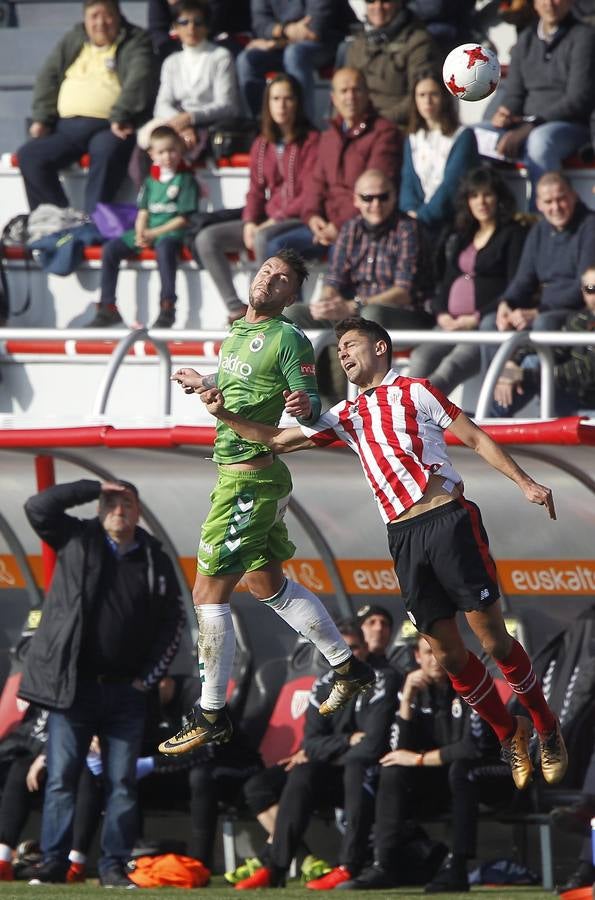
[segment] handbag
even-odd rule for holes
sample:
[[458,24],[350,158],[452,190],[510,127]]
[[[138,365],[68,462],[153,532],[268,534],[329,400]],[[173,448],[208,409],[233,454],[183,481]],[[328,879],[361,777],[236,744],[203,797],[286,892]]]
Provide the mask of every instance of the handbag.
[[211,153],[216,161],[238,153],[249,153],[253,142],[259,132],[258,126],[252,119],[241,117],[231,117],[220,121],[210,126],[208,130]]
[[126,203],[105,203],[101,202],[96,205],[91,217],[102,237],[108,239],[119,237],[126,231],[134,228],[138,211],[137,205]]

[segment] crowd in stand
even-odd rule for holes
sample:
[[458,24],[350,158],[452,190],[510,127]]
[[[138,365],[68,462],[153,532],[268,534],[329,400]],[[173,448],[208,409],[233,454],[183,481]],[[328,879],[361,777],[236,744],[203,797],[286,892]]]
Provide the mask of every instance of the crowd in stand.
[[[183,243],[192,247],[196,261],[210,273],[232,324],[247,308],[235,286],[228,254],[248,251],[258,263],[287,246],[328,265],[323,288],[311,305],[297,304],[290,315],[302,327],[323,328],[355,310],[390,329],[482,330],[591,330],[594,322],[581,285],[595,258],[594,217],[559,174],[566,157],[589,148],[595,111],[595,32],[590,4],[567,1],[502,5],[502,14],[520,28],[507,75],[491,102],[486,121],[473,128],[460,126],[456,101],[445,91],[440,73],[445,53],[463,40],[486,38],[474,3],[373,0],[365,4],[365,22],[358,21],[347,0],[259,0],[231,4],[218,0],[149,0],[148,32],[124,19],[115,0],[84,0],[84,21],[66,34],[47,59],[35,83],[29,141],[17,151],[31,211],[41,204],[69,205],[58,172],[86,152],[90,154],[84,211],[112,202],[128,171],[140,190],[136,225],[104,247],[100,298],[90,327],[123,324],[115,301],[119,261],[154,247],[161,280],[160,310],[153,326],[171,328],[176,316],[176,270]],[[250,183],[244,207],[200,213],[194,166],[209,155],[212,128],[255,137],[250,150]],[[411,374],[434,377],[449,391],[487,365],[497,348],[462,343],[418,345],[411,358]],[[564,387],[559,407],[576,412],[593,392],[595,365],[589,347],[567,350],[581,371],[581,397]],[[503,182],[507,164],[518,159],[528,168],[533,216],[520,215]],[[314,124],[314,70],[333,66],[330,120],[321,132]],[[514,376],[515,404],[495,398],[496,413],[509,412],[536,391],[519,389],[519,359],[502,378]],[[344,388],[332,359],[322,361],[324,394],[333,400]],[[538,372],[533,355],[521,370]]]

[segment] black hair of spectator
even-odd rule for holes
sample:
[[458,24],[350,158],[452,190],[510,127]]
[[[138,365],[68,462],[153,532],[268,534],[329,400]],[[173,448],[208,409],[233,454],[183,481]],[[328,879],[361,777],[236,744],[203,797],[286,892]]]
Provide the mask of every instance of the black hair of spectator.
[[100,5],[111,7],[118,15],[121,15],[121,11],[120,7],[119,0],[83,0],[83,11],[93,6]]
[[366,646],[366,644],[362,629],[356,621],[351,619],[347,619],[339,622],[337,625],[339,632],[343,637],[347,638],[349,637],[356,638],[362,646]]
[[154,141],[167,138],[174,140],[182,149],[184,145],[179,134],[175,129],[168,125],[159,125],[151,131],[149,142],[150,146],[152,146]]
[[357,331],[366,335],[374,341],[383,340],[387,345],[387,363],[390,368],[392,361],[393,350],[392,341],[388,332],[377,322],[356,316],[346,318],[337,323],[335,327],[335,333],[338,340],[345,334],[350,331]]
[[430,79],[438,85],[441,97],[440,130],[443,135],[452,135],[459,126],[459,118],[455,99],[445,88],[441,75],[433,69],[427,69],[417,72],[411,87],[408,131],[411,135],[421,129],[426,130],[426,122],[419,112],[415,100],[416,88],[422,80]]
[[295,274],[300,288],[309,276],[309,271],[302,256],[298,252],[291,248],[284,248],[275,254],[274,258],[279,259],[288,264]]
[[207,27],[210,23],[212,10],[207,0],[179,0],[175,5],[175,11],[174,24],[176,18],[180,17],[181,14],[186,12],[200,15]]
[[284,83],[289,85],[293,97],[296,101],[295,119],[290,140],[300,144],[305,140],[308,134],[313,128],[306,115],[305,111],[301,84],[291,75],[286,73],[279,73],[267,83],[263,99],[261,122],[261,136],[270,143],[278,144],[283,137],[277,124],[273,121],[270,110],[269,99],[271,91],[277,84]]
[[495,169],[487,165],[483,165],[470,170],[460,183],[457,193],[455,204],[455,229],[463,235],[472,235],[477,231],[478,223],[472,215],[469,208],[469,198],[480,191],[492,193],[497,197],[496,221],[498,228],[512,221],[517,211],[515,199],[510,189]]

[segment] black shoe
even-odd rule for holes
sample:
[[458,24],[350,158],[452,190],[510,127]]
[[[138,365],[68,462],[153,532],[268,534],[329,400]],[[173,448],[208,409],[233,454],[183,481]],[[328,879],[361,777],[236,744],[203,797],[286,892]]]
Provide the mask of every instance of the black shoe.
[[344,882],[336,886],[333,890],[378,890],[382,889],[393,888],[397,886],[395,877],[380,865],[376,864],[362,871],[357,877],[349,881]]
[[27,881],[31,885],[50,883],[66,883],[66,874],[70,864],[51,861],[20,868],[19,875],[19,880]]
[[175,321],[175,306],[170,303],[166,304],[162,304],[160,308],[160,312],[157,318],[152,325],[151,328],[171,328]]
[[85,326],[88,328],[102,328],[115,326],[123,324],[122,318],[116,307],[111,305],[107,305],[97,304],[97,308],[94,319]]
[[424,887],[424,893],[429,894],[456,892],[468,892],[470,889],[465,861],[454,857],[453,854],[448,854],[434,878]]
[[114,865],[100,874],[99,882],[102,887],[110,889],[113,888],[134,889],[138,889],[138,885],[133,882],[128,876],[124,866],[118,866]]
[[335,671],[331,691],[328,697],[319,707],[319,714],[328,715],[335,712],[345,706],[351,698],[372,688],[376,680],[376,676],[373,668],[365,662],[360,661],[352,657],[349,670],[344,675]]
[[187,723],[178,733],[160,744],[158,748],[161,753],[173,755],[187,752],[208,743],[220,744],[228,742],[231,738],[233,729],[232,724],[225,709],[220,710],[214,723],[209,722],[200,708],[194,707],[187,716]]
[[583,887],[589,887],[594,883],[595,877],[595,867],[589,861],[581,861],[576,869],[568,878],[565,884],[556,888],[560,894]]

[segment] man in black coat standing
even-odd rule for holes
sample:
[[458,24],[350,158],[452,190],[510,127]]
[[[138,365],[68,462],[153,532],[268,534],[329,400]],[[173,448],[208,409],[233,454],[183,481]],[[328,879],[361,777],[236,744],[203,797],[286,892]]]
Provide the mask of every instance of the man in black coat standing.
[[[48,726],[47,777],[41,833],[43,863],[28,874],[38,882],[64,882],[68,865],[77,782],[93,735],[99,735],[105,776],[106,802],[99,863],[100,880],[104,887],[131,887],[124,867],[134,844],[138,824],[135,769],[144,730],[147,693],[163,677],[178,648],[184,620],[180,589],[171,562],[156,539],[139,526],[140,510],[138,491],[132,483],[84,480],[52,487],[30,498],[25,505],[26,515],[37,534],[57,552],[56,570],[44,605],[42,619],[27,655],[19,696],[50,710]],[[97,518],[81,520],[65,513],[67,509],[99,498]]]

